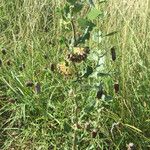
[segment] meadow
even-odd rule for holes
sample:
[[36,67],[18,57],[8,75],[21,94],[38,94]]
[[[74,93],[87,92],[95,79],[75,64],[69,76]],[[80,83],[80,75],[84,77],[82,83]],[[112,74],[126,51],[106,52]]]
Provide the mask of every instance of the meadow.
[[77,0],[9,0],[0,0],[0,150],[79,150],[150,150],[150,0],[97,0],[93,1]]

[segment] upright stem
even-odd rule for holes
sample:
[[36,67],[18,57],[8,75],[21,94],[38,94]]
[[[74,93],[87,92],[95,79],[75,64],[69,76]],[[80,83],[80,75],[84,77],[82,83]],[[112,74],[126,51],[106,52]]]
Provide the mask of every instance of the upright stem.
[[73,140],[73,145],[72,150],[77,150],[77,142],[76,144],[77,140],[77,133],[78,119],[78,105],[76,99],[75,100],[75,105],[76,103],[75,112],[75,126]]
[[74,132],[73,143],[73,145],[72,150],[77,150],[76,145],[76,129]]
[[[72,150],[77,150],[77,133],[78,119],[78,104],[76,98],[74,98],[75,108],[75,115],[74,113],[75,117],[75,126],[73,138],[73,143]],[[74,48],[77,44],[76,31],[75,25],[73,19],[71,19],[71,23],[73,35],[73,41],[74,39],[73,43],[74,42],[73,44]],[[79,76],[77,67],[75,63],[73,63],[74,68],[76,72],[77,79],[79,79]],[[75,90],[76,92],[76,89]]]
[[71,23],[73,34],[74,42],[73,46],[76,46],[77,45],[76,41],[77,42],[76,34],[76,30],[75,25],[73,20],[72,18]]

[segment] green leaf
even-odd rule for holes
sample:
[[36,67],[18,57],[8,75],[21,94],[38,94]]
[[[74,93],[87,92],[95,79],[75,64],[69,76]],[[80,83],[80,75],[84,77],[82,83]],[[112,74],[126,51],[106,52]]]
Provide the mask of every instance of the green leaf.
[[101,43],[102,39],[102,35],[101,31],[99,31],[92,34],[92,39],[94,42]]
[[67,41],[66,37],[62,36],[61,36],[59,41],[61,45],[62,44],[65,43]]
[[96,102],[94,101],[93,101],[85,107],[84,110],[85,113],[89,113],[94,110]]
[[95,53],[90,53],[88,57],[88,59],[96,62],[96,60],[97,62],[99,58],[97,54]]
[[73,13],[77,13],[81,11],[83,7],[83,4],[81,3],[75,3],[73,9],[72,8]]
[[79,18],[78,21],[79,26],[82,26],[80,27],[86,28],[88,25],[89,24],[87,19]]
[[66,5],[62,8],[64,9],[61,9],[61,12],[63,20],[66,20],[68,15],[70,12],[69,5],[68,4],[64,4]]
[[76,3],[76,0],[67,0],[68,3],[72,4],[72,5]]
[[80,36],[77,40],[77,44],[81,43],[85,43],[86,40],[89,40],[90,36],[90,32],[92,31],[95,26],[95,24],[91,24],[91,26],[88,26],[86,27],[84,32],[82,36]]
[[95,24],[91,22],[91,21],[87,19],[79,18],[78,21],[79,26],[81,26],[83,28],[87,28],[89,26],[92,30],[94,26],[95,28]]
[[146,122],[150,122],[150,119],[147,119]]
[[110,74],[108,73],[99,73],[96,75],[103,77],[110,76]]
[[94,0],[88,0],[88,4],[89,2],[90,6],[95,7],[95,5],[93,1]]
[[93,68],[91,66],[87,66],[86,70],[83,76],[82,77],[86,78],[93,73]]
[[132,130],[136,131],[134,132],[142,133],[142,131],[134,126],[128,124],[124,124],[124,125]]
[[85,40],[88,40],[90,37],[89,27],[88,26],[85,30],[85,31],[82,36],[80,36],[77,40],[77,44],[81,43],[85,43]]
[[102,15],[102,12],[101,11],[96,9],[97,8],[92,8],[90,12],[89,12],[87,16],[89,18],[87,19],[93,20],[97,18],[98,16]]
[[71,130],[71,126],[65,121],[63,125],[64,131],[66,132],[70,132]]
[[108,95],[106,95],[105,98],[106,101],[109,101],[113,99],[112,96]]
[[99,4],[107,2],[107,0],[101,0],[99,3]]

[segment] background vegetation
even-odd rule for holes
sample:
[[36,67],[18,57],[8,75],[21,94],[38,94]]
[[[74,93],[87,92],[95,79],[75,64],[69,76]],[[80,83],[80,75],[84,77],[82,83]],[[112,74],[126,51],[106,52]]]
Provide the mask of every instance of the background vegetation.
[[[99,1],[95,2],[96,7],[101,10],[103,15],[94,21],[96,24],[96,30],[91,31],[91,39],[81,46],[89,46],[91,55],[98,50],[100,56],[107,51],[102,61],[103,64],[101,76],[97,78],[85,78],[82,83],[74,82],[74,78],[53,69],[54,66],[63,62],[66,56],[66,46],[61,40],[62,35],[69,39],[73,32],[64,30],[65,23],[60,14],[59,9],[64,7],[66,2],[63,0],[25,0],[1,0],[0,7],[0,46],[1,50],[0,55],[0,149],[9,150],[13,149],[17,150],[24,149],[29,150],[35,149],[39,150],[58,149],[79,149],[83,150],[106,149],[127,149],[128,143],[134,143],[137,149],[146,150],[150,149],[150,103],[149,105],[150,96],[149,92],[150,86],[150,44],[150,4],[149,0],[110,0],[105,3],[98,4]],[[98,89],[94,87],[102,82],[103,87],[107,95],[107,99],[100,99],[96,98]],[[92,36],[97,32],[104,35],[118,30],[116,34],[102,38],[100,43],[92,41]],[[88,59],[85,63],[78,64],[77,68],[82,72],[88,65],[93,66],[92,61]],[[117,59],[112,62],[110,50],[115,45]],[[114,87],[115,83],[119,84],[119,93],[115,93]],[[104,74],[111,70],[111,77]],[[85,15],[83,10],[78,16]],[[84,8],[89,7],[87,1]]]

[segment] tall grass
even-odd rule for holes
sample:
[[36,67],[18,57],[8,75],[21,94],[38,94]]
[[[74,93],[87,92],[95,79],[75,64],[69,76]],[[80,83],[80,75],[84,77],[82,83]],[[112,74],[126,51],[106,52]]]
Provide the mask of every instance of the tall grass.
[[[72,135],[73,131],[70,127],[74,118],[73,99],[67,94],[71,83],[59,75],[53,74],[50,68],[50,63],[57,63],[61,58],[63,53],[60,46],[57,42],[62,32],[59,21],[59,16],[57,13],[57,7],[62,7],[64,1],[48,0],[35,1],[29,0],[25,1],[15,0],[1,0],[0,9],[0,48],[7,48],[7,55],[0,54],[0,58],[3,62],[0,73],[0,149],[8,150],[13,149],[17,150],[22,149],[28,150],[33,149],[45,150],[52,149],[71,149],[72,143]],[[81,127],[89,121],[92,129],[99,126],[99,136],[94,140],[88,132],[79,131],[78,149],[97,149],[91,145],[95,145],[101,149],[126,149],[126,144],[132,142],[136,145],[137,149],[146,150],[150,149],[150,106],[149,102],[150,96],[149,92],[150,86],[150,50],[150,23],[149,19],[150,15],[150,4],[149,0],[121,0],[111,0],[101,6],[106,13],[105,19],[97,23],[103,33],[109,33],[113,31],[119,31],[113,36],[107,38],[99,45],[101,49],[109,49],[113,46],[116,46],[117,56],[117,60],[114,64],[110,60],[110,54],[107,54],[106,64],[108,68],[114,70],[113,80],[106,80],[106,86],[107,92],[114,96],[113,101],[109,106],[96,110],[98,107],[90,113],[85,122],[81,119],[83,111],[93,99],[93,90],[89,94],[85,91],[78,91],[79,103],[81,106],[80,111]],[[40,82],[42,90],[39,95],[35,94],[34,89],[26,87],[26,82],[31,81],[35,82]],[[120,93],[115,95],[112,87],[113,81],[118,82],[120,86]],[[20,71],[21,64],[25,64],[24,70]],[[47,59],[44,58],[46,55]]]
[[[149,138],[150,136],[148,132],[149,128],[149,121],[148,123],[149,115],[149,87],[150,78],[149,67],[150,63],[149,58],[150,60],[149,49],[149,39],[150,29],[149,23],[150,7],[150,3],[148,0],[144,1],[134,0],[136,1],[119,1],[115,0],[109,2],[108,11],[109,17],[104,25],[105,31],[109,32],[113,30],[119,31],[119,33],[110,40],[106,41],[111,45],[116,45],[117,47],[119,59],[117,66],[119,72],[117,76],[122,88],[121,96],[119,99],[119,106],[117,106],[121,108],[120,116],[124,118],[126,122],[142,130],[147,136]],[[136,140],[139,145],[142,145],[139,139]],[[149,149],[144,147],[140,149]]]

